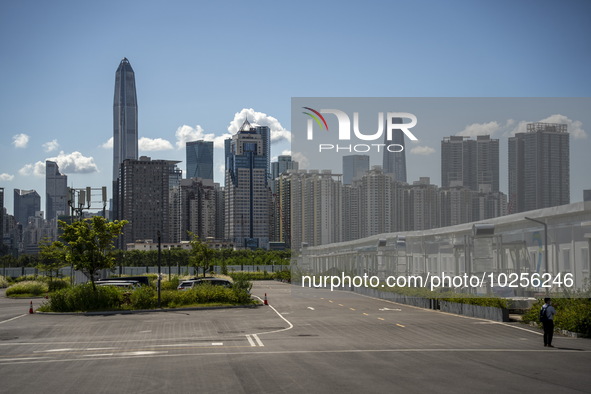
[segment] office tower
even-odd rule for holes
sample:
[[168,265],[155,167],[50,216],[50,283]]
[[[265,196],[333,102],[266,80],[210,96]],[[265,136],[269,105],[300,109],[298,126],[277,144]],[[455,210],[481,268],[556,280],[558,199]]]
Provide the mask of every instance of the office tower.
[[569,137],[566,124],[532,123],[527,125],[527,133],[518,133],[509,139],[509,213],[521,212],[566,204],[570,204],[570,173],[569,164],[570,158]]
[[127,58],[123,58],[116,72],[116,76],[114,93],[113,116],[113,123],[114,127],[113,138],[113,181],[116,180],[119,174],[119,167],[125,159],[138,159],[138,110],[134,72]]
[[67,176],[59,172],[59,168],[56,162],[47,160],[46,163],[46,219],[49,220],[55,219],[62,215],[67,215],[69,211],[68,204],[68,199]]
[[225,139],[225,158],[226,163],[225,186],[226,216],[225,231],[226,237],[234,243],[235,247],[252,249],[261,248],[268,248],[269,236],[269,216],[270,192],[268,183],[269,169],[269,138],[268,127],[251,127],[250,123],[246,120],[236,134],[230,139]]
[[383,233],[387,233],[392,231],[392,210],[396,208],[392,204],[392,181],[389,175],[383,173],[381,166],[374,166],[361,178],[360,202],[360,206],[362,210],[360,216],[361,236],[365,237]]
[[40,211],[41,201],[39,194],[34,190],[28,190],[14,189],[14,214],[16,221],[24,226],[27,225],[29,217],[34,217]]
[[143,156],[136,160],[128,159],[123,162],[120,168],[120,173],[118,185],[118,203],[119,209],[117,219],[130,221],[124,228],[123,243],[120,247],[141,239],[156,240],[160,230],[162,242],[169,242],[179,235],[171,234],[171,222],[180,216],[174,212],[178,210],[178,201],[175,197],[182,177],[182,171],[175,166],[180,161],[158,160],[153,160],[149,157]]
[[188,233],[189,231],[198,236],[200,240],[213,239],[221,239],[216,237],[217,207],[217,203],[216,186],[220,187],[210,179],[192,178],[181,180],[180,184],[181,196],[181,240],[190,240]]
[[287,172],[287,170],[298,170],[299,166],[298,162],[292,160],[292,157],[289,155],[279,155],[276,162],[271,162],[271,179],[277,179],[281,175]]
[[361,179],[369,170],[370,164],[369,155],[349,155],[347,156],[343,156],[343,184],[348,185],[352,184],[354,180]]
[[439,227],[439,216],[440,208],[438,196],[438,186],[430,184],[430,177],[420,177],[419,181],[413,182],[413,185],[408,187],[407,191],[408,195],[406,199],[407,206],[405,207],[411,217],[409,219],[411,228],[415,231],[420,230],[426,230]]
[[277,161],[271,163],[271,179],[270,186],[273,194],[277,194],[277,185],[275,181],[281,175],[287,173],[288,170],[297,170],[299,167],[299,162],[293,161],[291,155],[279,155]]
[[499,191],[499,139],[491,139],[489,135],[477,136],[476,140],[467,139],[466,137],[456,136],[447,137],[442,140],[441,147],[441,179],[442,187],[446,188],[462,186],[472,190],[486,193]]
[[[392,180],[407,183],[407,174],[406,167],[404,134],[402,130],[398,129],[394,129],[392,133],[392,141],[388,140],[388,133],[384,133],[384,144],[387,146],[393,144],[399,144],[403,149],[399,152],[391,152],[387,149],[384,149],[383,154],[383,172],[391,176]],[[393,118],[393,124],[402,124],[403,120],[400,118]]]
[[187,168],[186,179],[195,178],[208,179],[213,181],[213,160],[214,150],[213,141],[207,141],[200,140],[198,141],[186,142],[186,162]]

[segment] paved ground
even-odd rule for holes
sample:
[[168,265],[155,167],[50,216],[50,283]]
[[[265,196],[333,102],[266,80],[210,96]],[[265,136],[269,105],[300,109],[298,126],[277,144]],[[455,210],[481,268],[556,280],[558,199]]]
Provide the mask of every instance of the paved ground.
[[[540,331],[516,323],[504,324],[429,311],[348,293],[303,289],[276,282],[257,282],[252,293],[263,297],[266,292],[271,306],[250,309],[162,312],[127,315],[85,316],[27,315],[29,300],[9,300],[0,291],[0,392],[33,392],[62,393],[167,392],[171,391],[244,393],[355,392],[543,392],[591,392],[591,340],[556,337],[553,349],[543,348]],[[34,300],[36,306],[43,300]]]

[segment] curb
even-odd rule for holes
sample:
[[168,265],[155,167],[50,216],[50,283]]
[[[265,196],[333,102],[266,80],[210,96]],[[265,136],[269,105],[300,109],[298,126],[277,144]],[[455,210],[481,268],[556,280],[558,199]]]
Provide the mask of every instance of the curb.
[[201,307],[175,308],[170,308],[138,310],[103,311],[89,312],[39,312],[35,311],[35,314],[46,315],[62,315],[85,316],[97,316],[120,315],[118,314],[125,315],[158,312],[167,312],[190,311],[212,310],[227,309],[239,309],[237,308],[253,309],[262,306],[262,304],[258,303],[257,304],[247,305],[223,306]]

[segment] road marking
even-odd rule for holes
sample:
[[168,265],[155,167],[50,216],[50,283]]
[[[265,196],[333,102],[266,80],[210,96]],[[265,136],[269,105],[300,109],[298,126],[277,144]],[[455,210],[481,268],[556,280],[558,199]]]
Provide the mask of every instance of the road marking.
[[115,354],[113,353],[107,353],[103,354],[87,354],[81,356],[83,357],[105,357],[112,356]]
[[101,348],[87,348],[84,350],[88,351],[105,350],[109,350],[118,349],[115,347],[105,347]]
[[368,316],[370,315],[367,313],[363,313],[363,315]]
[[401,311],[401,309],[397,308],[392,309],[390,308],[384,307],[386,308],[380,308],[379,311]]
[[166,354],[169,352],[167,351],[135,351],[131,352],[123,352],[118,354],[118,355],[125,356],[141,356],[159,354]]
[[[462,349],[455,348],[451,349],[431,349],[433,348],[421,349],[414,348],[412,349],[352,349],[330,350],[291,350],[248,352],[219,352],[180,354],[161,354],[160,357],[197,357],[232,356],[234,355],[259,357],[263,354],[282,354],[286,355],[301,354],[343,354],[348,353],[352,354],[367,353],[542,353],[574,353],[578,354],[585,353],[591,353],[591,350],[578,350],[554,348],[536,349],[493,349],[489,348],[477,349],[472,348]],[[40,357],[36,358],[28,358],[0,359],[0,365],[32,364],[47,363],[80,362],[80,358],[62,359],[51,359],[45,360],[49,357]],[[148,357],[153,355],[140,355],[131,356],[119,356],[115,357],[107,355],[101,360],[106,360],[132,358]]]
[[357,309],[353,308],[349,308],[350,310],[354,311]]
[[337,304],[342,307],[345,305],[341,304]]
[[246,337],[251,346],[251,347],[255,347],[257,346],[253,340],[250,335],[246,335]]
[[380,320],[384,321],[386,319],[379,317],[378,316],[378,320]]
[[14,317],[13,318],[2,321],[0,321],[0,325],[1,324],[14,320],[15,320],[22,317],[27,316],[27,314],[22,314],[22,315]]
[[138,332],[140,333],[149,333],[153,331],[151,330],[145,330],[143,331]]
[[395,324],[398,326],[404,328],[405,326],[401,324]]
[[264,347],[264,345],[260,339],[257,334],[254,334],[252,335],[255,340],[260,347]]
[[331,303],[333,303],[333,301],[331,300],[327,300]]
[[53,352],[63,352],[76,350],[77,349],[69,348],[64,348],[62,349],[54,349],[39,351],[34,351],[34,353],[38,353]]
[[[255,334],[261,335],[286,331],[291,329],[294,327],[292,323],[284,317],[283,318],[282,314],[277,311],[273,306],[269,304],[268,306],[282,319],[290,326],[282,329],[265,332],[260,332]],[[255,295],[255,297],[262,301],[261,298]]]
[[223,346],[223,342],[214,342],[210,344],[213,346]]
[[315,308],[311,307],[306,307],[311,310],[315,310]]
[[50,357],[30,357],[26,358],[14,358],[4,359],[0,359],[0,362],[11,361],[17,361],[36,360],[47,359]]

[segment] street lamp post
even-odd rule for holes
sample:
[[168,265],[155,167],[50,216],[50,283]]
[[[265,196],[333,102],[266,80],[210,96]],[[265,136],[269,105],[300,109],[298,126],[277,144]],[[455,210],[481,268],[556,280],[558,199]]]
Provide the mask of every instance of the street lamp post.
[[[524,217],[525,219],[536,223],[541,224],[544,226],[544,252],[545,268],[545,272],[549,274],[549,270],[548,249],[548,230],[547,223],[544,222],[539,220],[527,217]],[[548,293],[550,289],[546,288],[546,293]]]
[[158,303],[158,308],[162,307],[161,306],[161,235],[160,231],[157,232],[158,242],[158,276],[157,283]]

